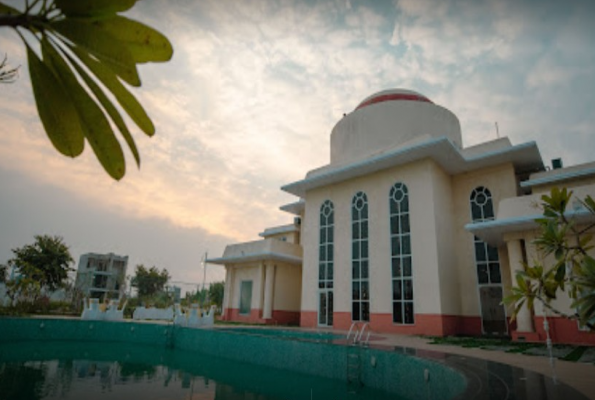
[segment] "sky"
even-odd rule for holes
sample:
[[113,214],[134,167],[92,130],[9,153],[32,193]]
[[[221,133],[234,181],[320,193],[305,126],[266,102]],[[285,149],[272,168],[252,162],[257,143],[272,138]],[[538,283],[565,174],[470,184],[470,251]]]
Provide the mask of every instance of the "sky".
[[[132,90],[152,118],[158,132],[151,139],[129,122],[141,155],[140,170],[127,151],[127,175],[117,183],[103,171],[88,145],[82,155],[72,160],[57,153],[43,131],[32,96],[24,46],[12,29],[0,29],[0,55],[7,54],[11,65],[21,65],[17,82],[0,86],[0,264],[12,257],[11,249],[33,242],[35,234],[49,234],[63,237],[75,259],[88,252],[129,255],[129,275],[137,264],[167,268],[174,282],[184,282],[186,290],[203,281],[202,254],[219,258],[227,244],[253,240],[267,227],[290,223],[293,217],[277,208],[298,199],[278,189],[283,185],[303,178],[307,171],[329,163],[330,132],[339,119],[370,94],[393,87],[418,91],[459,117],[465,147],[496,138],[495,121],[501,136],[508,136],[513,144],[536,141],[546,163],[561,156],[566,167],[594,160],[595,141],[595,1],[563,1],[361,1],[347,0],[327,1],[141,0],[126,15],[164,32],[174,46],[174,56],[169,63],[143,64],[139,69],[143,87]],[[222,266],[208,265],[206,282],[224,280]],[[6,1],[19,9],[22,1]]]

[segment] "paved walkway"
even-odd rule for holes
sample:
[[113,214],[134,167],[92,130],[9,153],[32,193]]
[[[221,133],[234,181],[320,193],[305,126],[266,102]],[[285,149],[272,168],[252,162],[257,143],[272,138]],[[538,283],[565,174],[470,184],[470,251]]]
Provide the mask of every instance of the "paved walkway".
[[[430,339],[413,336],[385,334],[374,334],[373,343],[386,346],[398,346],[435,351],[472,357],[498,362],[537,372],[550,377],[555,376],[548,357],[512,353],[496,350],[487,350],[476,348],[467,348],[451,345],[429,344]],[[584,363],[555,360],[555,373],[558,380],[576,389],[591,399],[595,400],[595,365]]]

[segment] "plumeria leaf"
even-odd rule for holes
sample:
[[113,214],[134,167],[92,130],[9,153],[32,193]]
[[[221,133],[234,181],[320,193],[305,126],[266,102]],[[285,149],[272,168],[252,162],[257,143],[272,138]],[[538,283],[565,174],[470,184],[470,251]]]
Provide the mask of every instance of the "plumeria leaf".
[[64,19],[51,24],[51,27],[64,37],[87,51],[107,66],[115,73],[125,81],[133,86],[140,86],[141,82],[137,70],[136,65],[127,46],[115,38],[110,34],[97,26],[98,21],[88,21],[84,19]]
[[89,95],[86,90],[82,87],[64,59],[60,55],[57,51],[47,40],[42,40],[42,52],[44,59],[49,61],[53,67],[59,74],[66,88],[70,94],[73,100],[79,115],[84,135],[89,142],[96,156],[107,173],[117,180],[121,179],[125,173],[125,159],[120,145],[114,134],[110,125],[106,117],[101,109]]
[[70,16],[99,16],[107,14],[113,14],[125,11],[135,6],[136,0],[55,0],[56,5],[60,8],[65,15]]
[[155,132],[155,128],[151,120],[141,105],[137,100],[118,79],[114,72],[103,64],[89,56],[85,51],[75,46],[69,47],[85,65],[101,82],[106,88],[112,92],[118,102],[131,118],[147,135],[152,136]]
[[162,62],[170,60],[173,54],[173,49],[168,39],[162,34],[156,30],[136,21],[120,16],[100,20],[94,23],[95,26],[101,28],[122,43],[126,45],[132,57],[136,63],[155,62]]
[[74,104],[66,89],[60,80],[52,71],[45,62],[41,61],[35,53],[27,45],[27,52],[30,76],[34,95],[39,116],[46,132],[53,145],[60,153],[70,157],[75,157],[81,154],[84,148],[84,138],[78,114]]

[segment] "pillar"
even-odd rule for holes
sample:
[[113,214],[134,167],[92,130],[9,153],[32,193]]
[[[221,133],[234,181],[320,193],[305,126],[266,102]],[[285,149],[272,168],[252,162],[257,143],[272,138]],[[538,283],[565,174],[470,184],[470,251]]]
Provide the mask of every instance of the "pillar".
[[[520,240],[516,239],[507,242],[508,255],[509,255],[510,270],[512,277],[512,281],[513,285],[516,284],[516,276],[517,272],[523,270],[523,255]],[[531,312],[528,308],[526,302],[519,311],[516,318],[517,324],[517,332],[534,332],[533,322]]]
[[232,299],[233,277],[233,270],[231,266],[226,266],[226,277],[225,282],[224,297],[222,311],[222,317],[230,317],[232,315],[226,316],[226,310],[232,306]]
[[265,284],[263,316],[263,319],[271,319],[272,317],[273,294],[274,278],[274,270],[275,266],[271,264],[266,265]]

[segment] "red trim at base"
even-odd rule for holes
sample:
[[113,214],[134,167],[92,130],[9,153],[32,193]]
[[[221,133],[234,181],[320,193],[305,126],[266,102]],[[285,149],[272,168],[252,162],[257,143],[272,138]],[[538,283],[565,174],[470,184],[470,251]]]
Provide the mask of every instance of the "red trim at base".
[[300,326],[303,327],[309,328],[313,328],[317,327],[317,312],[313,311],[301,311],[300,314]]
[[[298,311],[272,310],[272,323],[286,325],[300,325],[300,312]],[[267,323],[269,323],[268,321],[267,319]]]
[[[576,321],[567,319],[562,317],[549,317],[547,318],[549,326],[551,340],[555,343],[569,343],[576,344],[595,345],[595,332],[584,331],[578,330],[578,325]],[[534,325],[541,341],[545,341],[547,337],[543,324],[544,317],[538,316],[540,317],[534,317]]]
[[252,309],[249,315],[239,313],[239,309],[229,308],[225,310],[224,318],[223,316],[220,320],[227,321],[254,323],[261,323],[275,325],[273,324],[295,325],[299,325],[300,319],[300,313],[296,311],[272,310],[272,319],[266,319],[262,318],[262,310],[258,309]]

